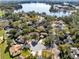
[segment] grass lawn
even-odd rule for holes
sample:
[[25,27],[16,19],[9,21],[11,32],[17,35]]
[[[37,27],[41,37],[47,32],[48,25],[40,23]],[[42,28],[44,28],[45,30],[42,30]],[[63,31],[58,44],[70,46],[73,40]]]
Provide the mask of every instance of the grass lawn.
[[52,52],[43,50],[42,53],[42,57],[46,59],[47,58],[52,55]]
[[5,33],[5,31],[0,29],[0,36],[3,36]]
[[28,57],[30,54],[28,50],[24,51],[22,51],[21,56]]
[[0,10],[0,16],[1,18],[4,14],[3,11]]
[[[7,48],[7,43],[5,42],[1,44],[0,45],[0,59],[11,59],[8,52],[6,54],[5,52],[6,46]],[[0,37],[4,35],[5,33],[5,31],[0,29]]]
[[3,41],[3,39],[5,32],[4,30],[0,29],[0,45]]
[[0,16],[1,18],[4,14],[4,11],[1,11],[0,9]]
[[7,45],[5,41],[4,43],[0,45],[0,59],[14,59],[16,58],[11,58],[8,51],[6,54],[5,51]]
[[7,46],[6,42],[2,43],[4,44],[0,44],[0,59],[11,59],[8,52],[7,53],[3,53],[5,52],[6,45]]

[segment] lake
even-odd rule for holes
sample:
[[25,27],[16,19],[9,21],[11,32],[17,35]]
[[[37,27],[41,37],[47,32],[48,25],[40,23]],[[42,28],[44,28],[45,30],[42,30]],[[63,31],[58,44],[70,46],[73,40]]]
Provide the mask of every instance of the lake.
[[33,11],[41,13],[45,12],[47,15],[55,16],[60,17],[64,16],[68,16],[72,13],[66,12],[65,14],[63,11],[59,12],[50,12],[49,10],[51,6],[51,5],[43,3],[24,3],[26,4],[21,4],[23,8],[18,10],[13,11],[16,12],[22,12],[20,11],[28,12]]

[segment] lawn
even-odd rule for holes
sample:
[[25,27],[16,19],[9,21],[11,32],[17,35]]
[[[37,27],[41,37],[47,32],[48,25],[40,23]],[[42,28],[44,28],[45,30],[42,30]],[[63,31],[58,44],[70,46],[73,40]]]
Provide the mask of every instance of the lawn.
[[1,18],[4,14],[4,12],[0,10],[0,16]]
[[24,51],[22,51],[21,56],[28,57],[30,54],[28,50]]
[[6,54],[5,51],[7,45],[5,41],[3,44],[0,44],[0,59],[11,59],[8,52]]
[[0,45],[3,41],[3,40],[5,32],[4,30],[0,29]]
[[4,44],[0,44],[0,59],[14,59],[16,58],[11,58],[9,54],[9,52],[7,52],[5,53],[6,46],[7,46],[6,42],[2,43]]
[[42,57],[46,59],[47,58],[52,55],[53,57],[53,53],[50,51],[43,50],[42,53]]
[[0,30],[0,37],[4,35],[5,33],[5,31],[1,29]]
[[[6,40],[4,43],[0,44],[0,59],[11,59],[8,52],[6,53],[5,54],[5,50],[7,46]],[[0,29],[0,37],[4,35],[5,33],[5,31]]]

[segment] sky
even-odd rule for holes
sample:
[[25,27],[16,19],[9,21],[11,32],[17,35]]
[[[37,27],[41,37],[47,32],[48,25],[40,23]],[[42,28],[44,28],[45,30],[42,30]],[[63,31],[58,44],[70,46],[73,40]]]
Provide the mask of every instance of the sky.
[[[50,0],[50,1],[79,1],[79,0]],[[23,0],[0,0],[0,1],[23,1]],[[27,1],[27,0],[24,0],[24,1]],[[32,0],[29,0],[29,1],[32,1]],[[39,1],[40,1],[40,0]],[[41,0],[42,1],[42,0]],[[44,1],[44,0],[43,0]],[[49,0],[48,0],[49,1]]]

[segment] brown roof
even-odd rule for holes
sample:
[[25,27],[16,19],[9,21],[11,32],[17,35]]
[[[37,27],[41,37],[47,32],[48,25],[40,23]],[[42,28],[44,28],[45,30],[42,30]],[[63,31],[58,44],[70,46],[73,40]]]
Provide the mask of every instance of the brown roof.
[[11,55],[14,56],[20,53],[21,49],[21,45],[17,44],[15,45],[12,46],[12,48],[11,46],[9,50]]

